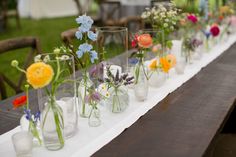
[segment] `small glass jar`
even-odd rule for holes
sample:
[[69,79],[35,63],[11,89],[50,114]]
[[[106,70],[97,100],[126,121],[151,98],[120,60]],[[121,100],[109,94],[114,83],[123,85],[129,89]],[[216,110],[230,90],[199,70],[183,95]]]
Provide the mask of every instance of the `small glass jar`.
[[165,73],[162,71],[157,69],[157,70],[150,72],[151,73],[150,77],[148,81],[150,86],[153,87],[161,87],[165,82],[167,78],[166,73]]
[[33,142],[33,138],[32,134],[26,131],[20,131],[22,132],[18,132],[13,135],[12,136],[12,140],[16,154],[17,157],[31,157],[32,155]]
[[127,88],[125,86],[121,86],[116,88],[110,88],[109,90],[110,96],[107,100],[107,103],[106,103],[109,110],[114,113],[118,113],[122,112],[128,107],[129,103],[129,97]]
[[88,122],[89,126],[93,127],[97,127],[101,125],[100,112],[100,110],[96,107],[92,107],[89,115]]

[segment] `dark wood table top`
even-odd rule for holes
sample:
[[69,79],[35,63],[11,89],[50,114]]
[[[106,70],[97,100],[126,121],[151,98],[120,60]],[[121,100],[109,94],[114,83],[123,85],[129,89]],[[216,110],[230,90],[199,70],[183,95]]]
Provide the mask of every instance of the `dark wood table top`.
[[[236,95],[236,51],[235,53],[236,45],[235,43],[232,47],[183,85],[174,92],[170,94],[156,106],[120,135],[93,155],[95,157],[141,157],[145,156],[152,157],[198,157],[203,156],[209,145],[222,127],[228,116],[234,107],[234,99]],[[10,98],[0,102],[0,134],[12,129],[19,124],[19,119],[22,115],[22,111],[16,110],[12,110],[12,106],[11,104],[14,97]],[[37,95],[35,91],[30,91],[30,101],[34,111],[37,109]]]

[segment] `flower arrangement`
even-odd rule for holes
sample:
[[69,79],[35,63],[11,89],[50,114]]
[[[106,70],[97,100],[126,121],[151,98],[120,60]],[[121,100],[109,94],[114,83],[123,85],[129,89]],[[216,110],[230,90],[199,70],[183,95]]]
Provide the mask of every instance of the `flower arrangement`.
[[134,39],[132,41],[132,46],[133,48],[137,48],[138,50],[137,52],[132,54],[130,57],[130,58],[135,57],[137,58],[137,61],[138,63],[135,69],[135,84],[137,84],[139,79],[140,70],[141,68],[148,80],[148,76],[144,66],[144,58],[146,55],[146,54],[153,45],[153,40],[150,34],[139,34],[141,35],[136,34],[134,37]]
[[[55,125],[57,137],[61,149],[64,145],[64,137],[63,132],[64,126],[63,111],[56,101],[56,97],[57,91],[63,83],[68,82],[73,80],[65,79],[65,76],[67,76],[71,75],[70,70],[65,68],[64,64],[67,64],[66,60],[70,58],[68,55],[64,55],[60,56],[60,48],[55,48],[53,54],[43,56],[39,55],[34,58],[36,62],[32,64],[25,70],[20,68],[17,61],[16,60],[12,61],[12,66],[24,73],[25,73],[27,82],[35,89],[44,89],[48,97],[48,99],[45,105],[44,104],[45,108],[42,113],[42,125],[41,123],[42,132],[44,132],[45,126],[48,121],[47,119],[48,117],[48,113],[52,114],[53,116],[53,120]],[[55,59],[51,60],[50,55],[55,55]],[[29,115],[31,115],[29,111],[25,112]],[[63,63],[61,66],[61,62]],[[52,120],[51,118],[50,123]]]
[[191,60],[192,53],[194,52],[196,48],[197,48],[204,43],[200,40],[193,37],[188,37],[190,38],[184,38],[182,46],[182,52],[184,57],[185,55],[186,62],[190,62]]
[[[40,146],[41,144],[42,146],[42,141],[39,134],[37,127],[38,124],[40,120],[40,113],[39,111],[34,114],[32,114],[30,108],[29,109],[28,92],[29,87],[28,83],[25,87],[26,95],[21,96],[14,99],[13,104],[14,109],[21,108],[23,107],[24,112],[25,116],[25,117],[29,122],[28,132],[29,131],[30,131],[34,137],[38,140]],[[16,61],[12,62],[14,63],[13,66],[16,65],[17,62]]]
[[88,67],[95,63],[98,59],[98,55],[96,51],[93,48],[92,43],[96,41],[97,39],[97,34],[92,31],[91,32],[92,23],[93,25],[93,21],[90,16],[83,15],[76,18],[76,21],[79,25],[78,30],[75,34],[76,38],[82,42],[79,46],[77,51],[76,52],[77,55],[75,57],[78,63],[81,65],[82,69],[82,79],[79,86],[78,92],[79,98],[80,96],[81,102],[80,102],[82,109],[81,107],[80,115],[83,117],[88,117],[86,110],[86,103],[85,99],[87,94],[88,94],[88,89],[92,84],[92,82],[89,77],[88,71]]
[[100,80],[101,82],[106,84],[106,89],[109,93],[109,97],[108,99],[109,103],[107,103],[108,105],[111,104],[111,111],[115,113],[124,111],[128,105],[129,101],[129,97],[128,96],[127,91],[124,87],[133,83],[133,81],[134,77],[130,77],[127,73],[121,74],[120,73],[118,69],[115,74],[112,73],[109,66],[108,66],[106,71],[107,75],[107,77],[102,80]]
[[154,7],[150,9],[148,8],[142,13],[141,17],[152,25],[153,29],[161,31],[165,32],[164,33],[164,38],[163,36],[159,36],[158,40],[162,47],[166,48],[166,47],[170,49],[172,46],[172,42],[169,40],[168,39],[169,34],[173,32],[177,29],[177,23],[179,19],[179,14],[180,10],[176,8],[175,4],[173,3],[168,3],[170,4],[166,7],[165,7],[162,5],[161,4]]

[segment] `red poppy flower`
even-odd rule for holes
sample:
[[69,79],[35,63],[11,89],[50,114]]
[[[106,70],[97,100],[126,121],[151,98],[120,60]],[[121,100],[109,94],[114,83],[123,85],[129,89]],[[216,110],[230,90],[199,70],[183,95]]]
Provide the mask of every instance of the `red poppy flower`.
[[27,98],[24,94],[24,96],[21,96],[17,98],[13,101],[13,105],[14,109],[18,108],[26,104],[27,100]]
[[213,25],[210,30],[211,34],[215,37],[219,35],[220,31],[219,27],[217,26],[219,25]]

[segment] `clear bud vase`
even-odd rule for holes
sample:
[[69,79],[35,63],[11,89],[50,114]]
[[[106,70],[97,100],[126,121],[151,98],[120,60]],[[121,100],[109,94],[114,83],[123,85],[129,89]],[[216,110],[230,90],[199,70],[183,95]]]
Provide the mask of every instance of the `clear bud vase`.
[[126,107],[127,108],[129,104],[129,98],[128,91],[127,87],[123,86],[119,86],[121,87],[110,88],[109,90],[110,96],[107,100],[108,109],[112,112],[115,113],[119,113],[125,111]]
[[81,81],[80,81],[78,89],[78,96],[79,110],[80,116],[84,118],[88,118],[91,110],[91,106],[85,101],[85,98],[88,93],[88,89],[93,85],[93,83],[90,78],[89,75],[89,73],[85,71],[82,75]]
[[89,126],[93,127],[97,127],[101,125],[100,114],[100,110],[96,107],[92,107],[89,115],[88,122]]
[[136,64],[135,70],[135,74],[134,91],[136,99],[137,100],[139,101],[143,101],[147,99],[148,93],[148,89],[149,89],[148,85],[148,81],[147,70],[144,66],[143,60],[140,60],[138,64]]
[[42,113],[42,122],[41,120],[42,126],[42,133],[44,141],[44,145],[45,145],[47,149],[52,150],[58,150],[64,147],[64,142],[65,144],[64,137],[64,121],[63,112],[62,108],[58,105],[54,97],[50,97]]
[[74,69],[74,60],[73,56],[67,54],[63,54],[59,53],[60,54],[51,53],[53,54],[45,54],[40,56],[40,62],[43,62],[52,68],[53,72],[53,77],[50,83],[42,88],[38,89],[38,99],[39,107],[41,114],[41,126],[42,134],[44,142],[46,148],[50,150],[57,150],[63,148],[65,142],[65,138],[69,138],[75,135],[77,131],[78,113],[78,107],[76,101],[76,85]]

